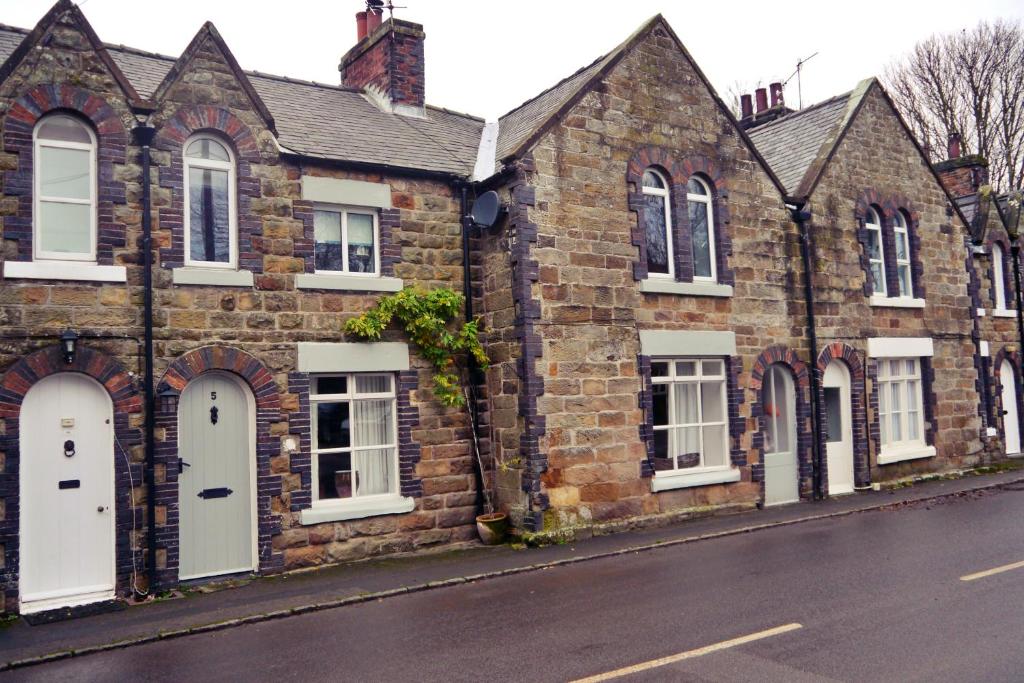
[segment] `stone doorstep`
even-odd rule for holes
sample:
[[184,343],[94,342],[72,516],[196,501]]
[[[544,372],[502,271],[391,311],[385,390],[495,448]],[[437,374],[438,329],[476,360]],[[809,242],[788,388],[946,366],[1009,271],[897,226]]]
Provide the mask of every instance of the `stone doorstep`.
[[[0,663],[0,672],[62,659],[230,628],[402,595],[584,562],[802,523],[839,517],[911,503],[957,497],[970,492],[1024,485],[1024,473],[1015,471],[1021,468],[982,468],[957,476],[916,477],[928,486],[943,483],[965,482],[969,478],[992,476],[975,485],[957,485],[948,490],[922,491],[906,484],[886,489],[883,493],[869,492],[841,498],[829,509],[816,512],[809,508],[808,514],[787,514],[805,507],[798,504],[772,509],[781,513],[778,519],[727,526],[723,529],[694,534],[667,535],[663,538],[646,538],[643,544],[630,544],[628,535],[614,533],[617,529],[652,533],[658,521],[661,527],[670,528],[674,514],[678,522],[708,520],[723,513],[717,508],[649,516],[650,524],[644,527],[629,526],[631,522],[600,524],[589,527],[593,541],[610,547],[586,554],[573,554],[577,549],[565,547],[566,540],[558,539],[558,545],[532,551],[520,560],[518,553],[509,557],[513,561],[499,563],[507,566],[491,568],[475,574],[459,575],[460,568],[467,568],[468,561],[452,565],[456,575],[370,592],[359,590],[323,601],[209,621],[203,620],[210,615],[205,611],[196,610],[192,625],[166,630],[160,630],[161,620],[154,620],[149,633],[134,636],[111,632],[108,642],[64,649]],[[330,572],[332,566],[297,570],[254,580],[253,585],[297,575],[313,575]],[[535,552],[546,552],[567,555],[543,562],[528,563],[529,555]],[[386,558],[389,564],[422,558],[429,553],[419,552]],[[482,546],[468,543],[454,549],[447,547],[428,554],[439,556],[473,547],[482,550]],[[348,564],[363,565],[382,558],[372,558]],[[849,504],[862,496],[870,498],[862,504]],[[626,542],[615,543],[616,537]],[[735,512],[728,517],[739,518]]]

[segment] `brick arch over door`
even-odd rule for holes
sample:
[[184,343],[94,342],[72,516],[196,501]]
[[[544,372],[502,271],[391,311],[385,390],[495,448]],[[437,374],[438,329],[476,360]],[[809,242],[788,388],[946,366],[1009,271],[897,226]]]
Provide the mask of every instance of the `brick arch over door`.
[[[817,365],[818,378],[823,380],[825,371],[830,363],[836,361],[844,362],[849,372],[851,383],[851,411],[855,486],[864,487],[870,485],[870,468],[868,454],[868,447],[865,390],[865,366],[857,350],[843,342],[833,342],[825,347],[819,354]],[[819,403],[822,409],[819,419],[819,432],[822,436],[820,446],[823,456],[826,452],[825,436],[827,420],[823,395]],[[827,466],[827,458],[823,457],[822,489],[828,491]]]
[[[71,365],[66,363],[59,344],[43,348],[22,358],[6,371],[0,384],[0,419],[4,420],[5,432],[0,438],[0,449],[4,454],[4,467],[0,477],[0,498],[4,502],[6,514],[0,524],[0,539],[4,552],[4,567],[0,571],[0,581],[8,606],[16,606],[18,597],[20,462],[19,440],[21,405],[32,386],[45,377],[62,372],[72,372],[87,375],[101,384],[110,396],[113,408],[115,443],[114,457],[115,525],[115,560],[117,593],[124,595],[130,592],[133,555],[131,544],[132,516],[131,481],[143,482],[143,463],[132,462],[130,472],[131,453],[121,451],[142,444],[142,429],[131,426],[131,416],[142,413],[142,400],[128,371],[115,359],[102,352],[80,344]],[[136,518],[141,526],[142,511],[137,509]]]
[[260,274],[263,269],[263,259],[257,248],[258,237],[262,235],[262,222],[251,213],[251,199],[261,195],[260,181],[252,174],[252,164],[262,163],[256,137],[250,128],[227,109],[211,106],[189,106],[180,109],[158,128],[153,145],[157,149],[169,152],[170,165],[159,167],[159,187],[170,190],[172,199],[170,206],[159,208],[160,226],[169,226],[171,237],[170,247],[160,249],[160,265],[165,268],[184,266],[184,176],[183,144],[195,133],[207,132],[221,138],[232,147],[235,156],[238,245],[238,269]]
[[[207,346],[187,353],[175,360],[166,371],[157,388],[157,395],[169,389],[181,393],[190,381],[204,373],[216,370],[228,372],[240,377],[252,392],[256,403],[257,531],[260,573],[279,571],[283,566],[283,555],[272,549],[272,537],[280,532],[280,518],[272,512],[271,499],[281,493],[281,476],[271,472],[271,458],[281,452],[270,432],[270,424],[282,420],[279,390],[270,371],[255,357],[241,350],[223,346]],[[158,514],[157,549],[157,586],[169,586],[177,584],[179,531],[178,494],[178,405],[165,405],[159,398],[154,414],[157,429],[164,431],[164,438],[156,447],[156,466],[166,472],[163,481],[158,483],[155,505],[167,512]]]
[[751,466],[751,479],[760,482],[762,501],[765,495],[764,432],[768,427],[762,399],[762,391],[764,380],[771,366],[778,364],[787,367],[794,382],[795,394],[795,404],[796,440],[800,497],[807,498],[813,496],[813,475],[811,418],[810,403],[809,375],[807,366],[794,352],[782,345],[767,347],[757,358],[752,368],[749,386],[754,395],[751,407],[751,416],[757,420],[758,428],[752,436],[752,446],[759,454],[759,462]]
[[1004,345],[994,356],[992,365],[995,385],[996,426],[1000,429],[1000,434],[1004,435],[1003,413],[1005,409],[1003,405],[1002,364],[1004,360],[1008,360],[1015,373],[1018,423],[1019,429],[1022,433],[1022,443],[1024,443],[1024,421],[1024,390],[1022,390],[1022,356],[1020,351],[1010,351]]
[[860,256],[861,264],[865,274],[864,296],[869,296],[873,293],[870,275],[870,265],[868,255],[868,235],[865,224],[869,208],[874,207],[880,210],[886,289],[889,296],[898,295],[899,289],[898,275],[895,254],[894,217],[899,210],[906,216],[909,247],[909,255],[911,274],[911,292],[913,297],[922,299],[926,297],[921,258],[920,215],[911,200],[903,194],[883,195],[873,189],[866,189],[856,201],[854,211],[857,222],[857,236],[862,248]]
[[715,243],[717,280],[723,284],[734,285],[734,275],[729,265],[732,248],[727,226],[730,222],[728,204],[728,191],[724,174],[714,159],[698,155],[677,158],[671,151],[655,146],[645,146],[636,150],[627,165],[626,175],[629,209],[637,214],[637,222],[631,232],[631,242],[639,250],[639,260],[634,266],[634,279],[641,280],[648,278],[648,271],[643,213],[645,205],[642,189],[642,178],[644,170],[653,167],[666,174],[671,185],[670,200],[672,223],[670,227],[673,243],[675,277],[677,281],[692,282],[694,269],[687,202],[687,181],[696,174],[707,183],[712,193],[713,226]]
[[125,183],[115,180],[114,164],[125,164],[128,132],[119,114],[105,99],[96,94],[68,84],[37,85],[18,99],[3,118],[3,150],[16,156],[16,167],[3,173],[2,195],[18,198],[17,214],[4,216],[3,239],[16,242],[17,248],[13,260],[30,262],[33,258],[33,131],[38,120],[48,113],[62,111],[78,115],[91,123],[97,139],[96,159],[97,163],[97,262],[101,265],[114,265],[114,249],[126,247],[126,226],[115,220],[114,205],[123,205],[127,201]]

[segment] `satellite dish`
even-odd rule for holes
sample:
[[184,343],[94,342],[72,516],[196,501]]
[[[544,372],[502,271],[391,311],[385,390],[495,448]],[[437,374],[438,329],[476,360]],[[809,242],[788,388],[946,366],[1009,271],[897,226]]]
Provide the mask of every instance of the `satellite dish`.
[[504,208],[498,195],[495,191],[488,191],[481,195],[474,201],[470,211],[470,217],[475,225],[486,228],[493,227],[504,210]]

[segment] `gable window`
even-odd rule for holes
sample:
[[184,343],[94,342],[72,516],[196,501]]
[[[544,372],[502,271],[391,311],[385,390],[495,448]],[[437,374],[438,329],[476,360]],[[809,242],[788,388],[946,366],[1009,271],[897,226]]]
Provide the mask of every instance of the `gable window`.
[[314,264],[316,273],[344,273],[366,275],[379,275],[378,219],[376,211],[351,209],[319,204],[314,211],[314,233],[315,241]]
[[712,196],[708,186],[701,178],[694,176],[689,179],[687,186],[687,202],[693,254],[694,281],[716,281],[715,247],[712,202]]
[[865,220],[865,228],[867,232],[868,256],[872,281],[873,292],[884,297],[887,293],[884,264],[884,253],[881,222],[878,212],[871,207]]
[[312,490],[314,507],[356,505],[363,501],[398,496],[398,473],[395,378],[392,374],[344,374],[315,376],[311,381],[312,437]]
[[920,360],[916,358],[883,358],[877,360],[880,436],[882,451],[901,450],[925,446],[923,413],[922,408],[922,389]]
[[991,252],[992,266],[992,289],[995,307],[995,310],[1000,311],[1007,310],[1006,292],[1005,283],[1005,256],[1002,246],[998,243],[993,243]]
[[906,219],[902,211],[896,211],[894,215],[893,226],[897,275],[899,286],[899,297],[912,297],[909,235]]
[[34,130],[34,207],[33,216],[34,238],[34,259],[42,260],[96,261],[96,197],[97,189],[96,166],[96,139],[92,129],[76,118],[66,114],[55,114],[42,118]]
[[671,476],[679,471],[724,470],[730,467],[728,442],[725,361],[721,359],[652,359],[651,370],[655,468]]
[[237,261],[237,222],[235,202],[235,166],[232,154],[226,145],[209,135],[199,135],[190,139],[184,149],[184,177],[188,187],[185,196],[185,249],[186,265],[207,267],[232,268]]
[[669,186],[664,176],[654,169],[647,169],[642,176],[642,191],[645,208],[643,212],[648,271],[652,276],[674,277],[673,248],[672,244],[669,193]]

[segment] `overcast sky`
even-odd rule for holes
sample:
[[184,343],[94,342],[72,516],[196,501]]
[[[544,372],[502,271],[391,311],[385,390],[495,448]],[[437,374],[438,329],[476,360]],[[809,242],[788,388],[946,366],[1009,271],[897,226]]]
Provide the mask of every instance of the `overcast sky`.
[[[395,16],[423,24],[426,33],[427,102],[493,119],[612,49],[648,18],[662,12],[724,99],[734,82],[750,85],[789,78],[798,59],[819,53],[803,70],[803,101],[806,105],[850,89],[862,78],[880,73],[886,63],[928,35],[971,27],[981,19],[1024,17],[1022,0],[862,0],[840,3],[828,0],[749,2],[721,0],[562,0],[396,0]],[[214,22],[244,69],[336,84],[338,59],[355,41],[355,13],[365,5],[359,0],[87,0],[78,3],[102,40],[174,56],[179,54],[206,19]],[[0,22],[30,29],[54,2],[50,0],[0,0]],[[786,89],[787,104],[797,105],[796,79]]]

